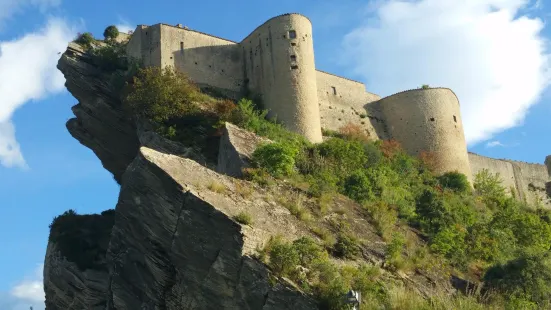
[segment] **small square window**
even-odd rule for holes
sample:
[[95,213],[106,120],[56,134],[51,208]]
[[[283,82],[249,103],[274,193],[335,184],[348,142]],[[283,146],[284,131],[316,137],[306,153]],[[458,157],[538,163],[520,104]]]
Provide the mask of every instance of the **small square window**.
[[292,42],[294,43],[291,43],[291,46],[296,46],[296,43]]
[[336,87],[332,86],[332,90],[334,95],[337,95]]
[[290,30],[289,33],[289,38],[291,39],[295,39],[297,35],[296,36],[296,31],[294,30]]
[[184,49],[184,42],[180,42],[180,52],[183,53]]
[[435,119],[434,118],[430,118],[430,121],[435,121]]
[[456,116],[455,115],[453,116],[454,122],[457,122]]
[[292,62],[296,62],[297,58],[296,60],[296,55],[291,55],[290,58]]
[[298,65],[295,65],[291,66],[291,70],[292,69],[295,70],[293,69],[298,69]]

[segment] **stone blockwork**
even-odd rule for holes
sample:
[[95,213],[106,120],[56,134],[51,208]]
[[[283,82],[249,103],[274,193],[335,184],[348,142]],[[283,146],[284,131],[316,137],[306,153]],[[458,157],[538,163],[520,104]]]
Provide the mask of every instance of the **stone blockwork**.
[[471,178],[471,171],[467,154],[467,149],[461,117],[459,102],[456,95],[448,88],[431,88],[429,89],[417,89],[401,92],[382,99],[377,102],[381,109],[385,119],[390,138],[398,141],[407,152],[414,156],[418,156],[424,152],[431,153],[435,158],[437,172],[444,172],[457,170]]
[[[521,197],[530,184],[540,192],[546,185],[531,181],[537,174],[537,180],[541,178],[539,172],[534,174],[529,166],[507,164],[475,159],[475,168],[471,169],[465,139],[458,98],[449,88],[412,89],[383,98],[368,92],[362,83],[315,69],[312,25],[308,17],[292,13],[274,17],[259,26],[240,42],[225,39],[177,25],[158,24],[150,26],[139,25],[129,40],[127,51],[130,57],[141,58],[147,66],[172,66],[188,74],[199,86],[211,88],[226,96],[236,99],[248,94],[253,96],[288,128],[303,135],[313,142],[321,142],[321,129],[337,130],[349,124],[358,125],[373,140],[395,139],[412,155],[428,152],[434,154],[439,172],[458,171],[465,174],[472,180],[471,170],[478,171],[487,163],[487,169],[504,172],[506,186],[515,185]],[[514,179],[512,169],[521,170],[526,177]],[[539,165],[535,165],[535,171],[540,171]],[[547,166],[551,166],[550,158]]]
[[526,202],[532,206],[539,205],[547,208],[551,208],[551,201],[550,197],[546,191],[550,178],[546,166],[541,164],[535,164],[506,160],[489,158],[472,153],[468,153],[473,176],[484,169],[486,169],[493,174],[499,173],[503,186],[521,200]]

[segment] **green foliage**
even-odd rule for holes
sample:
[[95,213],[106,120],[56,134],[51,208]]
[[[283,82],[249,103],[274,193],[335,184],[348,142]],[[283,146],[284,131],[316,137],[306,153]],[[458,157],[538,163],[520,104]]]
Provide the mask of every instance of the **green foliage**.
[[50,230],[49,241],[55,244],[61,253],[67,260],[76,264],[80,270],[92,269],[103,270],[107,267],[104,260],[109,242],[110,238],[111,230],[114,224],[115,216],[114,210],[103,211],[100,215],[96,214],[90,215],[79,215],[73,210],[68,210],[61,215],[54,218],[50,226]]
[[489,208],[494,209],[503,204],[506,199],[506,194],[505,189],[502,185],[502,182],[499,173],[491,174],[488,169],[483,169],[475,175],[474,186],[476,193],[481,199]]
[[252,218],[250,214],[242,211],[233,218],[239,223],[246,225],[251,225],[252,223]]
[[126,46],[125,44],[112,41],[107,44],[98,47],[90,50],[94,63],[101,69],[106,72],[111,72],[117,70],[123,70],[128,69],[129,65],[126,57]]
[[491,268],[487,271],[484,277],[485,284],[491,289],[497,290],[510,298],[533,301],[541,309],[551,306],[551,259],[549,251],[543,253],[528,255],[524,255],[503,265],[498,265]]
[[255,150],[252,156],[253,162],[255,162],[259,167],[264,169],[275,176],[288,176],[294,172],[295,162],[295,158],[299,151],[296,146],[287,142],[274,142],[261,145]]
[[86,49],[90,49],[92,47],[92,43],[93,43],[96,41],[93,36],[92,33],[88,32],[84,32],[86,33],[78,34],[76,39],[72,42],[74,42],[80,45]]
[[470,191],[470,184],[467,178],[464,174],[457,172],[447,172],[437,178],[440,185],[444,188],[450,189],[460,193],[465,193]]
[[395,269],[399,269],[403,259],[402,256],[402,252],[404,248],[405,242],[405,238],[403,234],[396,232],[393,236],[390,242],[387,244],[386,255],[385,259],[387,264],[394,267]]
[[359,242],[356,238],[351,235],[347,233],[340,233],[337,238],[337,241],[334,246],[334,252],[335,256],[348,259],[355,259],[361,252]]
[[424,84],[420,87],[423,89],[428,89],[431,87],[427,84]]
[[174,70],[170,67],[163,69],[156,67],[149,67],[139,70],[133,81],[131,90],[126,95],[123,102],[129,107],[134,114],[154,121],[160,123],[193,114],[198,112],[199,108],[196,102],[200,97],[199,90],[185,75]]
[[113,25],[107,26],[103,33],[103,35],[106,41],[114,41],[119,35],[119,31],[117,27]]

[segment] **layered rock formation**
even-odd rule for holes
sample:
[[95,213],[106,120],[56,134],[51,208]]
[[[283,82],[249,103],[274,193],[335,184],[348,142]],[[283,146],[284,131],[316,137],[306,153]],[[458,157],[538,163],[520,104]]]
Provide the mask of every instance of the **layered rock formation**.
[[[219,174],[198,163],[203,159],[189,148],[163,138],[152,131],[146,122],[126,118],[116,91],[108,82],[109,78],[97,69],[79,46],[72,43],[57,65],[67,79],[67,88],[80,102],[72,109],[76,117],[68,121],[67,128],[76,139],[93,151],[121,185],[121,191],[116,209],[116,222],[108,236],[108,250],[103,238],[91,240],[87,247],[100,251],[99,258],[84,258],[84,263],[77,264],[59,244],[63,241],[52,234],[45,261],[44,276],[47,309],[286,309],[316,309],[315,303],[282,278],[271,282],[268,268],[252,256],[272,235],[282,235],[292,240],[307,233],[306,227],[285,209],[252,189],[246,200],[236,191],[244,186],[252,186]],[[232,217],[244,210],[248,211],[258,225],[251,227],[238,224]]]

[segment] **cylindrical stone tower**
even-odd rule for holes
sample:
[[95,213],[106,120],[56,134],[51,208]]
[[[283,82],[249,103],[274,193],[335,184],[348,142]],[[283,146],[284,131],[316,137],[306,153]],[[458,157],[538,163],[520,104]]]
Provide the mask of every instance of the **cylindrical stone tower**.
[[259,27],[240,43],[242,45],[246,80],[250,91],[259,97],[263,107],[269,110],[269,116],[275,117],[289,129],[302,135],[312,142],[321,142],[322,138],[317,90],[316,75],[312,34],[312,25],[309,19],[299,14],[285,14],[271,19]]
[[458,99],[454,92],[446,88],[431,88],[427,89],[417,89],[401,92],[382,99],[378,103],[385,117],[390,137],[400,143],[404,150],[414,156],[418,156],[422,151],[430,152],[434,157],[437,173],[442,173],[450,171],[457,171],[465,174],[472,185],[472,176],[468,158],[467,149],[460,112],[460,107]]

